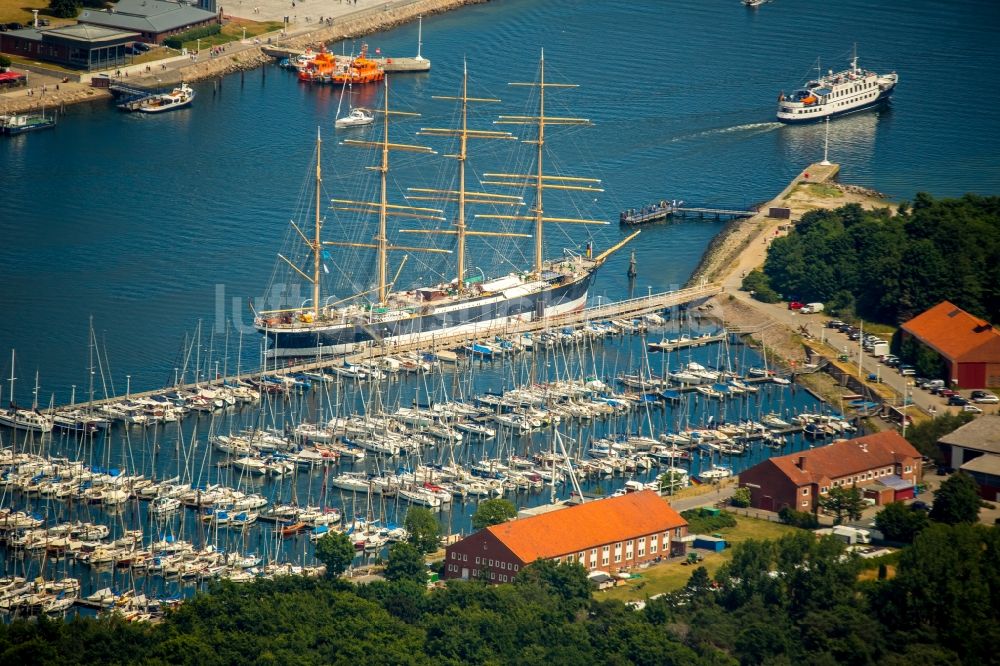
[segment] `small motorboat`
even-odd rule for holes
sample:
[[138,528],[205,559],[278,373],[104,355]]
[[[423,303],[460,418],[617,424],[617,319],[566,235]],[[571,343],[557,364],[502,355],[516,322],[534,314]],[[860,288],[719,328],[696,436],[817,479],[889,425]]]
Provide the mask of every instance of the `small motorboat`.
[[342,128],[356,127],[369,125],[374,122],[374,115],[368,110],[360,107],[356,107],[351,109],[350,113],[345,116],[338,118],[335,122],[335,127]]
[[139,111],[145,113],[158,113],[188,106],[193,100],[195,96],[194,90],[185,83],[181,83],[179,87],[173,89],[171,92],[152,96],[148,99],[141,102],[138,107]]

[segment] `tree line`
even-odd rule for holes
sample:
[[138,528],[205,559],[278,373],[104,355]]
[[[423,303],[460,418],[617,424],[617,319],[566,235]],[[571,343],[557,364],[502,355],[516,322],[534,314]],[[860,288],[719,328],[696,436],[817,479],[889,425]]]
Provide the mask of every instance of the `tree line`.
[[[865,575],[865,560],[846,552],[843,542],[801,530],[776,541],[749,541],[735,546],[732,558],[712,578],[703,566],[695,570],[683,590],[646,601],[640,610],[617,601],[596,599],[581,565],[538,562],[523,568],[513,584],[493,586],[479,581],[455,582],[427,590],[425,566],[393,565],[400,552],[389,554],[390,579],[356,585],[339,578],[313,579],[287,577],[244,584],[219,582],[153,624],[127,624],[119,618],[21,621],[0,626],[0,664],[299,664],[623,664],[731,666],[750,664],[874,664],[918,666],[996,663],[995,647],[1000,637],[1000,530],[970,523],[968,511],[954,524],[930,520],[894,560],[892,576],[883,564],[877,577]],[[401,550],[420,552],[411,543]]]
[[821,302],[838,314],[891,324],[901,323],[946,299],[976,316],[995,322],[1000,314],[1000,197],[968,195],[955,199],[937,199],[920,192],[911,204],[902,203],[894,215],[888,208],[868,211],[853,203],[834,210],[814,210],[804,214],[791,235],[773,240],[763,272],[756,271],[747,276],[743,288],[752,289],[761,300],[776,300],[778,296],[805,302]]

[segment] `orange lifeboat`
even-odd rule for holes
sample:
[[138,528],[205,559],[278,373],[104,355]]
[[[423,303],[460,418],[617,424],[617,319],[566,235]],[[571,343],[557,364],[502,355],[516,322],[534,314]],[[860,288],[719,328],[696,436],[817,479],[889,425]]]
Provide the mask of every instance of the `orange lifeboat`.
[[352,60],[349,64],[339,69],[332,77],[332,83],[341,85],[370,83],[383,80],[385,76],[384,69],[375,60],[368,58],[367,44],[363,44],[360,55]]
[[329,81],[333,75],[337,67],[336,60],[336,56],[324,50],[319,53],[300,70],[298,76],[300,80],[319,83]]

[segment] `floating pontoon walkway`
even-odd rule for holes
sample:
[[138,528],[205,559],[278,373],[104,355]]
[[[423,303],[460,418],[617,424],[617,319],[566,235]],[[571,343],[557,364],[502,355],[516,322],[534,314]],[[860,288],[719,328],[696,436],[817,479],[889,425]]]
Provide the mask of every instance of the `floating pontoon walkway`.
[[[603,321],[634,318],[674,307],[703,302],[722,291],[721,285],[713,283],[595,306],[556,316],[510,322],[497,326],[485,326],[476,332],[437,336],[432,339],[400,344],[393,343],[383,344],[358,345],[355,353],[348,356],[334,355],[307,362],[293,362],[284,366],[274,367],[269,360],[266,374],[280,375],[319,370],[342,364],[346,361],[357,362],[374,360],[383,356],[412,351],[431,351],[457,348],[478,340],[491,340],[498,336],[507,336],[577,325],[590,321]],[[137,399],[159,395],[167,391],[183,391],[230,382],[260,378],[261,372],[257,370],[208,382],[192,383],[96,400],[81,402],[57,408],[97,406],[129,398]]]

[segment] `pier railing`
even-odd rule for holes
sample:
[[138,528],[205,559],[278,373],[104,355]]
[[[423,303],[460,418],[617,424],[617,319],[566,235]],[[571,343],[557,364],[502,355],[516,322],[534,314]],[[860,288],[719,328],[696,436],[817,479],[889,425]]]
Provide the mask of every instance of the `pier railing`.
[[[639,317],[673,307],[706,300],[722,291],[722,286],[716,282],[677,290],[657,293],[616,302],[605,303],[558,315],[520,320],[509,320],[500,325],[486,326],[479,330],[449,335],[445,334],[410,342],[361,345],[350,355],[332,355],[305,362],[300,359],[275,367],[269,359],[266,374],[288,374],[309,371],[316,371],[343,364],[345,360],[353,362],[371,361],[394,354],[412,351],[454,349],[478,340],[488,340],[498,336],[510,336],[583,324],[587,322]],[[111,397],[65,406],[70,407],[98,406],[127,398],[138,399],[160,394],[166,391],[182,391],[260,377],[261,370],[236,375],[142,392],[133,392],[126,396]]]

